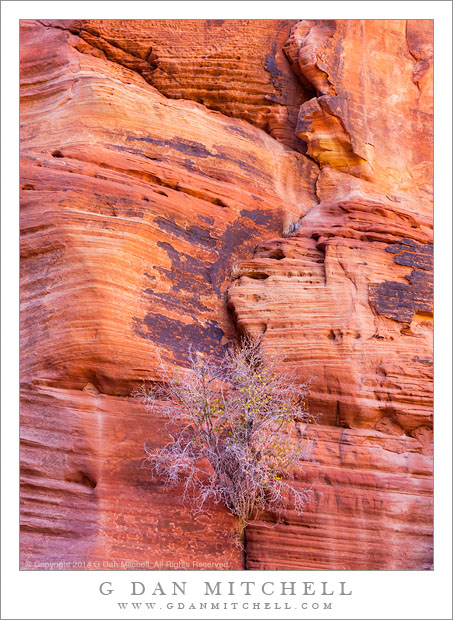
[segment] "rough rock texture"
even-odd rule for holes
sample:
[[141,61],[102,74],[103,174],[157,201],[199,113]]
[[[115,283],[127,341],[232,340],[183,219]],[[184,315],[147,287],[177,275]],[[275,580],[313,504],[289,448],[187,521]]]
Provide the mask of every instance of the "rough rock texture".
[[310,408],[320,415],[319,424],[296,428],[296,437],[317,436],[316,462],[293,473],[297,480],[312,487],[315,497],[302,516],[287,510],[282,524],[272,529],[260,527],[275,518],[272,514],[248,529],[245,567],[256,569],[427,569],[432,561],[432,22],[423,21],[205,21],[70,21],[21,22],[21,308],[22,566],[36,568],[56,559],[82,563],[69,568],[130,567],[141,561],[148,568],[242,568],[245,560],[227,537],[233,520],[221,505],[196,518],[179,501],[178,491],[165,491],[142,466],[144,442],[157,446],[166,441],[165,422],[146,413],[129,394],[148,374],[158,378],[157,353],[169,364],[183,365],[189,343],[217,357],[228,340],[242,333],[262,334],[265,350],[283,352],[302,381],[311,378]]

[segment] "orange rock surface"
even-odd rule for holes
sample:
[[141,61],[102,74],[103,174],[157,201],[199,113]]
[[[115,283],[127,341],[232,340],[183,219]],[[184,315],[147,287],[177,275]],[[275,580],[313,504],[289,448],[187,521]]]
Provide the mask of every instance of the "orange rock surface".
[[[74,568],[100,568],[430,569],[432,556],[432,21],[95,21],[21,21],[21,509],[21,560],[23,567],[46,568],[45,563],[66,560]],[[265,350],[283,352],[301,381],[311,379],[310,410],[321,415],[318,424],[297,428],[297,437],[316,436],[316,461],[293,473],[297,481],[314,489],[313,500],[301,516],[288,509],[281,524],[269,530],[274,514],[248,528],[246,558],[230,543],[231,515],[219,505],[196,517],[180,501],[178,489],[164,490],[143,467],[143,443],[159,446],[168,440],[164,421],[145,412],[130,392],[148,376],[158,378],[157,353],[170,365],[184,365],[189,343],[219,358],[227,341],[243,333],[262,336]]]

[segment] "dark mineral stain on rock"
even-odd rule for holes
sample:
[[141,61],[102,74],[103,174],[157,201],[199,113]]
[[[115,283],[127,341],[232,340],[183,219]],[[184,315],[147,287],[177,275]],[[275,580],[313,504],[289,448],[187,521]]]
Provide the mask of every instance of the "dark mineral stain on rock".
[[275,220],[275,216],[272,212],[266,211],[259,209],[251,210],[243,209],[240,213],[242,217],[247,217],[252,220],[255,224],[263,226],[267,226],[273,223],[273,220]]
[[272,54],[268,54],[265,58],[265,70],[270,73],[271,78],[271,82],[276,90],[281,90],[282,86],[281,81],[284,76],[281,70],[278,68],[277,63],[276,55],[277,51],[277,42],[274,38],[272,49]]
[[414,241],[410,239],[402,239],[401,243],[392,245],[386,248],[387,252],[395,254],[394,261],[398,264],[412,267],[415,269],[420,269],[428,271],[433,271],[433,245],[427,244],[426,245],[418,244]]
[[[134,141],[147,143],[159,147],[175,150],[185,155],[205,159],[209,158],[234,163],[253,178],[259,178],[263,180],[269,180],[267,175],[263,174],[263,171],[258,162],[247,162],[243,161],[243,152],[235,156],[231,149],[228,150],[220,145],[214,145],[215,150],[210,150],[203,144],[177,137],[170,140],[145,137],[127,136],[126,140],[129,142]],[[185,159],[186,166],[190,169],[193,167],[193,161]],[[250,154],[249,159],[254,161],[254,157]]]
[[140,337],[151,340],[173,351],[177,359],[183,363],[187,360],[190,345],[196,349],[207,353],[211,356],[219,357],[223,350],[220,344],[224,333],[222,329],[218,327],[216,321],[207,321],[203,324],[197,321],[190,323],[185,323],[167,316],[150,312],[142,320],[134,318],[134,330]]
[[395,244],[386,247],[386,251],[395,254],[394,261],[398,264],[413,267],[411,274],[405,276],[410,284],[392,281],[387,281],[369,286],[369,299],[378,313],[402,323],[410,323],[415,313],[432,315],[433,307],[433,281],[432,277],[433,263],[433,246],[428,244],[419,244],[409,239],[402,239],[400,243]]
[[144,292],[154,301],[161,302],[166,307],[191,314],[208,309],[199,298],[209,289],[210,281],[209,264],[182,252],[178,252],[172,245],[166,242],[158,242],[157,246],[165,250],[171,261],[171,268],[167,269],[156,265],[155,269],[172,285],[170,293],[157,292],[150,288],[146,288]]
[[185,140],[177,137],[172,140],[166,140],[144,137],[128,136],[126,141],[133,141],[144,142],[158,146],[170,148],[174,149],[184,154],[190,155],[194,155],[198,157],[205,158],[213,155],[203,144],[188,140]]
[[[178,272],[183,274],[185,282],[192,277],[196,277],[209,282],[209,276],[206,263],[186,253],[178,252],[170,243],[157,241],[157,246],[165,250],[172,262],[172,270],[170,271],[163,268],[156,267],[156,269],[167,274],[172,274],[170,279],[177,279],[176,275]],[[183,285],[179,288],[185,288]]]
[[186,227],[183,227],[168,219],[160,216],[158,216],[155,221],[161,229],[184,239],[191,243],[211,248],[216,245],[217,239],[211,236],[210,232],[204,228],[194,225],[190,225]]
[[[210,275],[212,286],[219,297],[221,293],[221,287],[226,277],[226,272],[230,266],[229,260],[235,250],[239,248],[252,237],[258,226],[265,226],[267,231],[276,231],[281,224],[281,215],[274,212],[267,212],[259,210],[246,210],[244,208],[241,212],[242,217],[227,228],[221,238],[219,259],[210,267]],[[246,223],[243,218],[247,218]],[[253,223],[253,228],[249,225]]]
[[197,299],[193,299],[187,300],[169,293],[162,293],[156,292],[152,289],[148,288],[143,292],[149,296],[151,302],[159,302],[170,311],[187,312],[188,309],[194,310],[198,310],[201,312],[207,311],[210,309]]
[[145,273],[146,285],[143,291],[149,301],[149,310],[143,318],[134,317],[133,322],[133,329],[138,336],[150,340],[172,351],[178,362],[184,365],[187,360],[189,345],[212,356],[221,356],[224,347],[221,343],[224,332],[214,319],[200,320],[200,314],[210,312],[209,296],[214,291],[219,299],[222,294],[222,285],[229,274],[232,258],[251,239],[257,236],[262,228],[275,234],[281,228],[281,214],[273,211],[251,210],[243,209],[240,213],[241,217],[227,227],[225,231],[217,238],[211,236],[213,219],[208,217],[208,227],[205,228],[194,224],[183,226],[168,218],[158,216],[155,220],[161,230],[188,241],[191,245],[203,248],[210,253],[210,257],[202,260],[192,255],[179,251],[168,241],[160,241],[155,245],[166,253],[171,263],[171,267],[153,266],[161,276],[160,281],[166,283],[167,291],[159,290],[158,286],[154,287],[149,274]]

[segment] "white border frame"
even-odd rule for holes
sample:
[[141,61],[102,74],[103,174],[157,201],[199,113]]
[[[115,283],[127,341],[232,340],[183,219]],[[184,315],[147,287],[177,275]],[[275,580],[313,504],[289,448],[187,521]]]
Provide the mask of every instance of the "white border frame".
[[[141,618],[145,617],[174,618],[241,618],[402,618],[451,618],[451,360],[451,168],[451,37],[451,3],[444,1],[418,2],[273,2],[27,2],[3,1],[2,6],[2,233],[2,447],[2,504],[3,508],[2,551],[3,618]],[[19,224],[19,185],[18,168],[19,154],[18,59],[19,19],[46,18],[164,19],[175,15],[180,19],[323,19],[434,19],[435,43],[435,197],[434,202],[435,224],[435,565],[434,571],[293,571],[250,571],[244,572],[212,571],[148,572],[138,571],[74,572],[18,571],[18,498],[19,332]],[[112,581],[128,600],[126,586],[133,580],[153,584],[159,579],[163,586],[171,581],[188,581],[188,596],[178,601],[203,600],[203,582],[280,581],[346,582],[354,594],[350,597],[333,597],[333,610],[273,610],[269,612],[248,610],[210,612],[166,610],[165,606],[173,597],[160,597],[158,604],[164,607],[157,612],[118,612],[112,597],[101,596],[98,589],[101,581]],[[252,600],[268,602],[262,595]],[[240,603],[242,597],[235,597],[234,601]],[[282,607],[286,599],[279,597]]]

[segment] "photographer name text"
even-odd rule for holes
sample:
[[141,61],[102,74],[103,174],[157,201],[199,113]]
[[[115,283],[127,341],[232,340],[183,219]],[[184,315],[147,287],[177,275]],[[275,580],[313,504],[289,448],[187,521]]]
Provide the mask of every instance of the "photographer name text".
[[[248,609],[260,610],[281,609],[286,610],[298,608],[303,609],[332,609],[332,603],[325,598],[319,602],[309,597],[319,597],[352,596],[352,591],[345,582],[283,581],[267,581],[260,583],[242,580],[240,581],[205,581],[195,589],[190,587],[186,581],[174,581],[163,583],[159,581],[148,583],[141,581],[131,581],[116,588],[114,581],[102,581],[99,586],[99,593],[106,597],[113,595],[122,598],[115,603],[122,610],[129,608],[137,611],[141,609],[148,610],[159,609],[180,610],[184,609],[193,610]],[[181,597],[192,596],[197,602],[188,601],[182,602]],[[260,600],[242,600],[242,597],[259,597]],[[262,596],[270,597],[269,602],[262,600]],[[230,598],[241,597],[241,601],[235,601]],[[126,597],[133,597],[126,603]],[[151,600],[147,597],[159,597]],[[217,599],[211,597],[221,597],[221,601]],[[279,601],[271,600],[273,597]]]

